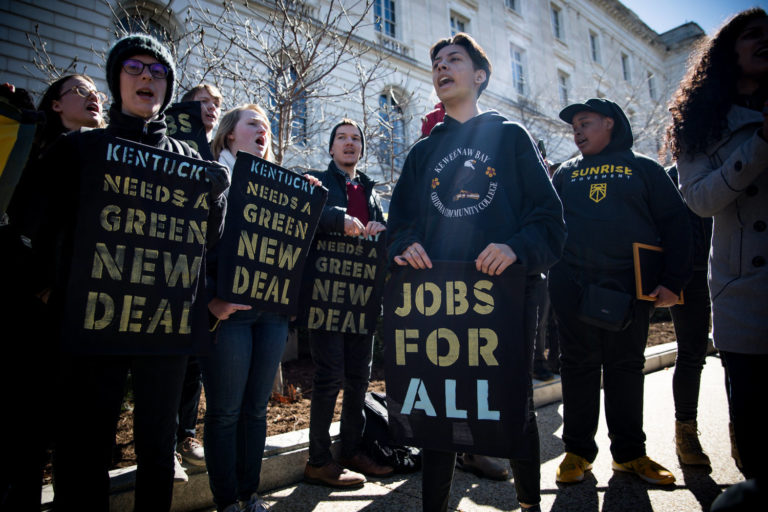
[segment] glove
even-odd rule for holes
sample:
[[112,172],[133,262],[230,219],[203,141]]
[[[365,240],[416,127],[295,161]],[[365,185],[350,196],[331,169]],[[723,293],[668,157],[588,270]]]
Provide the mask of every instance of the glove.
[[221,196],[230,186],[230,177],[228,168],[219,162],[209,161],[205,171],[206,180],[211,183],[211,197],[215,199]]

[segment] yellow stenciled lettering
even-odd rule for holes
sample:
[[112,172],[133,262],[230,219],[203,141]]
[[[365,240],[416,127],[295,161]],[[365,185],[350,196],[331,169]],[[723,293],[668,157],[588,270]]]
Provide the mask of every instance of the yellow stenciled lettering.
[[[455,363],[459,356],[460,347],[460,343],[457,336],[452,330],[445,328],[438,328],[429,334],[426,341],[426,353],[429,360],[437,366],[444,367],[450,366]],[[444,355],[439,355],[438,350],[438,339],[442,339],[448,342],[448,352]]]

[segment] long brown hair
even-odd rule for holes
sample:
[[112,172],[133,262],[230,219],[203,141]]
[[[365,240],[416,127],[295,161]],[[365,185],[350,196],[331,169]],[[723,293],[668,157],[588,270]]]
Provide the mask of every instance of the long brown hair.
[[248,110],[254,111],[265,118],[267,124],[270,143],[267,146],[265,154],[263,158],[269,161],[274,161],[274,156],[272,150],[272,135],[268,116],[265,110],[260,106],[256,104],[243,104],[230,110],[222,117],[217,131],[211,144],[211,150],[217,160],[224,149],[229,149],[228,142],[228,137],[234,130],[240,117],[241,112]]
[[737,96],[737,81],[741,73],[735,51],[735,44],[739,36],[747,25],[754,20],[767,17],[766,12],[760,8],[752,8],[737,14],[720,28],[713,38],[704,40],[694,52],[689,61],[689,69],[670,105],[672,119],[666,130],[665,151],[668,147],[676,160],[684,153],[690,156],[703,151],[721,136],[727,125],[727,114]]

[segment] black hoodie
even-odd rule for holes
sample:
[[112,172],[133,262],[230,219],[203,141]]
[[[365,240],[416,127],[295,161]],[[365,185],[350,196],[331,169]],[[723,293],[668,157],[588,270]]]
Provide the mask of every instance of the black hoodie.
[[677,189],[662,167],[652,159],[632,151],[633,137],[629,122],[619,106],[610,101],[613,112],[614,128],[608,146],[596,155],[576,157],[563,163],[553,177],[553,183],[562,201],[568,233],[563,259],[576,279],[582,282],[596,282],[600,280],[598,276],[607,273],[622,276],[619,280],[629,292],[634,293],[634,272],[632,243],[636,242],[663,246],[665,265],[659,284],[678,294],[691,275],[692,239],[685,205]]
[[388,217],[388,244],[390,262],[413,242],[419,242],[432,260],[473,261],[489,243],[504,243],[510,246],[530,274],[543,272],[557,261],[562,251],[565,235],[561,206],[548,178],[545,165],[531,137],[523,127],[507,120],[496,112],[486,112],[462,123],[448,116],[434,128],[429,137],[418,142],[409,154],[393,194]]

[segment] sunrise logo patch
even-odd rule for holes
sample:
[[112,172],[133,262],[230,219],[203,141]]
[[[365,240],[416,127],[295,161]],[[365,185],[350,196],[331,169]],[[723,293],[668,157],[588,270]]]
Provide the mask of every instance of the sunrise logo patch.
[[607,189],[607,183],[594,183],[590,185],[589,194],[589,198],[596,203],[600,202],[600,201],[606,197]]

